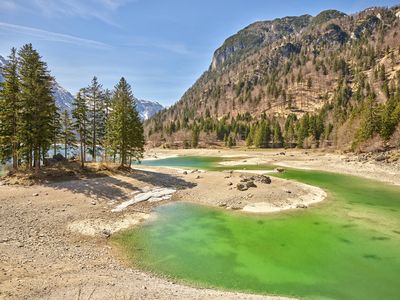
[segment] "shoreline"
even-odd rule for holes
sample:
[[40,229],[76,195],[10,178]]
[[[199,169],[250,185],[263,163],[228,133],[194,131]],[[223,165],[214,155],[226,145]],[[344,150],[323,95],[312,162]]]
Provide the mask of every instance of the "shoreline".
[[[229,172],[223,171],[183,172],[179,170],[160,167],[139,166],[131,174],[123,175],[119,174],[29,186],[1,185],[0,204],[3,214],[0,220],[0,299],[76,299],[78,294],[85,300],[93,295],[93,299],[128,298],[172,299],[178,297],[189,299],[219,298],[240,299],[289,299],[284,297],[258,295],[193,287],[155,276],[144,271],[127,267],[115,254],[108,237],[118,231],[142,224],[151,217],[154,208],[165,203],[181,201],[216,207],[250,215],[263,210],[267,213],[279,213],[279,209],[289,207],[301,199],[310,206],[317,205],[326,198],[326,192],[319,188],[280,178],[271,177],[272,183],[268,184],[255,182],[257,188],[252,187],[245,191],[238,191],[236,185],[245,177],[257,176],[267,170]],[[249,161],[249,155],[256,161],[273,165],[285,163],[294,168],[306,167],[311,169],[356,175],[361,172],[364,178],[377,179],[383,182],[393,181],[399,185],[400,179],[393,175],[396,171],[395,166],[388,166],[371,163],[347,162],[348,156],[316,151],[286,151],[285,156],[274,150],[261,151],[188,149],[190,150],[155,150],[158,158],[183,155],[228,156]],[[177,189],[171,199],[157,202],[144,201],[128,207],[120,212],[111,212],[113,208],[137,195],[138,191],[146,191],[148,186],[153,190],[160,187]]]

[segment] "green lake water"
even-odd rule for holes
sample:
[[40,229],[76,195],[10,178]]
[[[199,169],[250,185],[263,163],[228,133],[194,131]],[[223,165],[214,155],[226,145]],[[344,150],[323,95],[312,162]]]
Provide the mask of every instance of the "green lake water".
[[[400,188],[356,177],[325,172],[294,170],[290,169],[278,176],[318,186],[327,191],[329,199],[311,208],[266,215],[250,215],[183,203],[177,203],[161,206],[156,211],[158,217],[136,229],[124,232],[114,238],[126,251],[134,264],[143,269],[196,285],[263,294],[284,295],[307,299],[400,299]],[[182,157],[172,159],[181,166],[217,169],[227,169],[216,167],[219,158]],[[254,168],[265,169],[271,166],[243,166],[235,168]],[[166,160],[162,160],[162,165],[166,165]]]

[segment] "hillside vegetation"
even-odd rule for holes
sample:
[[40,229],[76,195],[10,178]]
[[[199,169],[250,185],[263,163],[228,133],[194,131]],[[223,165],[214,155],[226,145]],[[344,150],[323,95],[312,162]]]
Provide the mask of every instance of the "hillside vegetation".
[[177,147],[191,147],[217,145],[245,145],[259,147],[333,147],[346,150],[359,150],[368,151],[400,146],[400,7],[386,8],[371,8],[350,16],[334,10],[324,11],[314,17],[307,15],[257,22],[250,25],[227,39],[221,47],[215,51],[210,67],[181,98],[175,105],[157,114],[144,124],[151,146]]

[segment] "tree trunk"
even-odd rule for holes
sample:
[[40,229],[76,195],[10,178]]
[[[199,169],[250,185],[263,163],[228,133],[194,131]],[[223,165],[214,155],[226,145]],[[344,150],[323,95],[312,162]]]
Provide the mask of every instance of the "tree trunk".
[[80,139],[80,144],[81,160],[81,168],[84,168],[84,154],[83,150],[84,152],[83,146],[82,139]]
[[67,148],[67,143],[65,140],[64,147],[64,154],[66,155],[64,155],[67,160],[67,152],[68,146]]
[[39,149],[36,148],[34,151],[34,158],[35,170],[35,174],[38,175],[40,170],[40,158]]
[[18,168],[18,162],[17,153],[16,144],[14,141],[12,147],[13,148],[12,151],[12,156],[13,166],[13,170],[17,170]]
[[41,152],[42,156],[42,160],[43,164],[44,164],[46,156],[46,153],[43,148]]
[[14,113],[13,124],[13,136],[12,149],[12,153],[13,169],[16,170],[18,169],[18,164],[17,149],[16,134],[17,136],[16,123],[16,118]]
[[27,169],[30,170],[31,170],[32,166],[32,151],[33,151],[31,147],[30,146],[29,151],[27,157]]
[[92,144],[93,142],[92,149],[93,153],[92,154],[92,159],[95,163],[96,161],[96,106],[95,102],[96,100],[94,98],[94,102],[93,119],[93,137]]
[[120,165],[123,166],[125,165],[126,161],[126,153],[127,152],[123,151],[121,153],[121,160]]

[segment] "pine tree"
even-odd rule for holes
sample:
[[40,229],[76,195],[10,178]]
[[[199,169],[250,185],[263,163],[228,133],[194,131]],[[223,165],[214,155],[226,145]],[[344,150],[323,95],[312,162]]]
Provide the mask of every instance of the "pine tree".
[[84,89],[84,98],[86,99],[88,107],[88,113],[90,136],[90,140],[88,140],[88,144],[92,147],[89,151],[92,156],[92,160],[96,162],[97,150],[97,146],[102,146],[105,130],[105,124],[104,101],[104,92],[101,84],[98,81],[96,76],[92,80],[91,85]]
[[17,136],[17,123],[20,103],[19,102],[19,89],[18,66],[18,61],[16,55],[16,49],[12,47],[8,62],[2,71],[4,77],[4,81],[0,87],[0,161],[4,162],[12,159],[13,167],[15,171],[18,167],[18,154],[19,142]]
[[200,130],[199,128],[195,123],[192,128],[192,146],[193,148],[197,148],[199,143],[199,138]]
[[391,95],[384,106],[382,112],[381,123],[380,134],[382,138],[387,142],[396,129],[396,127],[400,120],[399,107],[400,109],[400,92],[398,91]]
[[89,133],[88,130],[88,111],[87,106],[85,101],[82,97],[82,91],[79,91],[76,97],[74,98],[72,115],[74,119],[74,127],[77,133],[78,133],[80,149],[80,153],[81,167],[84,168],[84,164],[86,160],[86,154],[87,138]]
[[122,167],[127,164],[129,157],[129,165],[134,158],[136,160],[142,158],[143,153],[144,141],[143,129],[135,104],[134,98],[130,86],[123,77],[121,79],[115,88],[115,91],[111,101],[111,108],[106,127],[106,142],[107,150],[112,152],[114,154],[118,153],[120,158],[120,163]]
[[68,151],[73,148],[76,148],[76,144],[75,146],[76,140],[75,133],[73,130],[73,123],[71,119],[67,110],[65,110],[61,116],[61,123],[62,127],[61,134],[60,133],[61,140],[64,145],[64,157],[68,159]]
[[263,148],[267,148],[269,144],[271,134],[270,129],[270,125],[268,121],[264,120],[262,120],[260,124],[257,127],[256,132],[255,130],[254,144],[256,147]]
[[283,139],[280,124],[279,126],[279,122],[276,121],[274,124],[273,141],[274,146],[276,146],[281,147],[283,143]]
[[297,126],[297,145],[302,148],[304,140],[309,136],[309,115],[307,112],[300,120],[300,121]]
[[369,97],[365,104],[362,112],[362,116],[361,125],[358,134],[361,141],[364,141],[374,136],[374,134],[380,131],[380,126],[381,122],[379,110],[378,106],[375,99],[373,97]]
[[18,52],[19,57],[20,97],[21,108],[17,126],[18,138],[23,146],[21,149],[28,163],[29,169],[33,161],[35,168],[36,175],[40,170],[41,151],[44,155],[50,147],[52,141],[53,133],[52,121],[56,110],[55,102],[52,93],[53,79],[50,75],[45,62],[43,62],[38,52],[32,48],[32,44],[26,44]]

